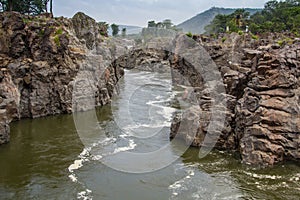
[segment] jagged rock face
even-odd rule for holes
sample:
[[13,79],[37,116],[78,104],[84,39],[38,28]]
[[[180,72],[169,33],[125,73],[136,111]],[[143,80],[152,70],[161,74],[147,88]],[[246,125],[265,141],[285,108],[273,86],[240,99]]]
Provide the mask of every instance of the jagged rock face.
[[[214,85],[226,88],[220,94],[227,106],[218,101],[216,106],[223,109],[212,112],[212,106],[215,101],[211,95],[215,88],[207,88],[204,82],[216,80],[205,80],[208,69],[201,74],[197,73],[193,65],[176,54],[177,47],[186,44],[175,41],[175,49],[168,52],[164,49],[136,49],[128,53],[128,46],[132,46],[131,41],[119,40],[107,40],[102,37],[97,22],[82,13],[76,14],[72,20],[61,18],[54,19],[43,17],[31,17],[12,12],[10,13],[0,13],[0,144],[9,142],[9,123],[13,120],[18,120],[22,118],[33,118],[64,113],[70,113],[75,110],[84,111],[90,109],[91,104],[80,101],[90,94],[85,89],[91,86],[93,94],[92,105],[100,106],[109,103],[116,84],[124,73],[123,68],[130,68],[137,66],[141,69],[151,71],[164,71],[171,67],[173,83],[184,84],[188,83],[195,89],[192,93],[192,99],[197,102],[197,107],[193,107],[181,115],[175,116],[171,129],[171,138],[178,136],[193,146],[201,147],[207,136],[214,137],[208,130],[212,118],[218,127],[222,126],[215,148],[239,151],[243,162],[252,165],[272,165],[285,160],[300,160],[299,105],[299,73],[300,55],[299,40],[282,47],[274,43],[273,35],[259,40],[254,40],[248,35],[228,35],[225,42],[218,41],[204,37],[195,38],[207,51],[217,66],[217,71],[221,73],[221,77]],[[191,60],[199,58],[195,45],[191,45],[191,52],[195,50],[195,54],[185,55],[184,47],[181,53]],[[224,115],[225,119],[224,123],[219,122],[218,115]],[[208,60],[204,59],[202,65],[206,65]],[[193,131],[196,135],[189,135]]]
[[[227,40],[224,42],[209,39],[195,38],[199,42],[205,47],[219,68],[225,85],[226,93],[224,97],[227,103],[227,111],[225,123],[215,148],[220,149],[234,150],[240,153],[242,161],[246,164],[264,166],[273,165],[279,162],[290,160],[300,161],[300,149],[299,114],[300,110],[299,101],[299,83],[300,49],[299,40],[295,40],[294,43],[281,47],[274,40],[272,35],[259,40],[254,40],[248,35],[243,36],[233,35],[227,35]],[[182,115],[177,115],[174,119],[171,129],[171,138],[178,135],[193,146],[202,147],[204,138],[207,134],[207,125],[203,122],[209,122],[211,115],[210,107],[207,105],[208,110],[197,110],[201,117],[198,131],[194,138],[191,138],[187,131],[179,131],[178,128],[183,119]],[[208,101],[207,94],[202,90],[195,93],[200,105]],[[194,110],[188,110],[183,115],[196,112]]]
[[97,43],[101,42],[102,35],[101,37],[101,35],[102,31],[100,25],[92,18],[88,16],[81,12],[79,12],[75,14],[72,19],[73,24],[76,35],[79,39],[84,39],[85,44],[86,42],[86,47],[91,50],[97,45]]
[[299,83],[300,51],[299,43],[288,46],[278,51],[260,52],[255,52],[257,63],[251,75],[243,96],[238,102],[236,110],[236,130],[240,143],[239,147],[243,161],[250,164],[269,165],[286,160],[300,160],[300,154],[299,148],[300,144],[300,123],[299,116],[300,112],[299,97],[300,92]]
[[[13,120],[18,120],[22,118],[34,118],[52,115],[72,112],[72,98],[74,81],[78,75],[87,80],[93,80],[96,95],[95,102],[96,105],[104,105],[108,103],[113,93],[114,86],[123,73],[123,69],[117,69],[110,64],[117,54],[113,45],[100,37],[96,29],[89,32],[95,31],[93,39],[93,44],[98,44],[97,51],[89,53],[90,38],[77,38],[76,34],[85,32],[84,26],[79,26],[75,23],[85,24],[78,19],[72,20],[61,18],[54,19],[43,16],[34,17],[21,15],[14,12],[0,13],[0,114],[0,144],[8,142],[9,138],[9,128],[8,124]],[[82,84],[75,89],[78,90],[85,89],[88,84]],[[84,95],[80,93],[78,97]]]
[[170,65],[168,53],[164,51],[155,49],[141,48],[137,48],[120,57],[116,60],[116,65],[121,68],[131,69],[133,68],[138,69],[143,71],[160,72],[169,72],[170,70]]

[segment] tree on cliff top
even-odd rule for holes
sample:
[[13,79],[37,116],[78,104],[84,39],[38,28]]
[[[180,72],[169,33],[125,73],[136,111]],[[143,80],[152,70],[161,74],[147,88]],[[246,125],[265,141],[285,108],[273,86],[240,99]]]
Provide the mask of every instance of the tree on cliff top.
[[43,13],[48,11],[47,6],[48,8],[48,4],[50,1],[50,13],[52,14],[53,1],[51,0],[0,0],[0,5],[1,11],[14,11],[19,12],[23,14],[30,14],[35,15]]
[[112,34],[113,36],[117,36],[120,30],[119,31],[119,26],[115,24],[112,24],[111,26],[112,30]]
[[223,14],[216,15],[216,16],[210,24],[205,27],[206,32],[209,33],[221,33],[226,31],[227,27],[228,27],[230,31],[234,32],[238,32],[240,30],[245,30],[245,28],[248,23],[248,18],[250,14],[249,12],[248,12],[244,9],[237,9],[234,13],[227,15],[221,15]]
[[166,19],[162,22],[160,22],[156,23],[156,22],[152,20],[153,21],[148,21],[148,28],[156,28],[171,29],[177,31],[181,30],[179,29],[174,25],[170,19]]
[[126,35],[127,30],[128,29],[124,28],[122,30],[122,37],[125,37]]

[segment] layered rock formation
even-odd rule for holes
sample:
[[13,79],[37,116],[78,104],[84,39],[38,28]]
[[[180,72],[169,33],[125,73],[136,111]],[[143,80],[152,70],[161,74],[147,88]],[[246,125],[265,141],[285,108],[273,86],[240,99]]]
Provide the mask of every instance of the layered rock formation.
[[[194,38],[205,47],[218,66],[225,84],[226,93],[224,97],[227,103],[226,118],[223,129],[215,147],[218,149],[234,150],[239,152],[244,163],[255,165],[272,165],[276,163],[288,160],[294,160],[299,161],[300,157],[299,108],[299,91],[300,43],[298,39],[293,40],[289,40],[289,44],[281,46],[276,42],[280,36],[269,35],[259,40],[252,39],[250,35],[245,35],[241,36],[232,34],[227,36],[227,41],[216,40],[208,38]],[[205,137],[209,134],[207,130],[209,123],[202,122],[208,122],[215,113],[211,113],[210,98],[202,91],[206,90],[201,90],[197,92],[197,98],[200,105],[208,104],[208,110],[204,109],[197,111],[200,116],[200,124],[195,137],[193,139],[192,146],[196,146],[201,147]],[[177,115],[174,119],[171,129],[171,138],[178,136],[190,143],[191,138],[189,131],[177,131],[184,117]],[[185,116],[189,113],[195,114],[195,110],[188,110],[182,115]]]
[[[300,160],[299,107],[299,87],[300,41],[295,39],[285,39],[275,42],[281,36],[267,35],[257,40],[247,34],[243,35],[232,34],[223,36],[219,40],[202,36],[193,38],[207,50],[193,42],[183,39],[183,35],[178,36],[172,41],[168,41],[164,38],[148,44],[143,48],[137,48],[132,51],[127,51],[135,45],[129,40],[107,38],[103,36],[103,30],[96,21],[82,13],[76,14],[72,19],[23,16],[13,13],[0,13],[0,144],[9,142],[9,122],[25,118],[34,118],[65,113],[70,113],[75,110],[83,111],[89,109],[93,106],[100,106],[109,103],[117,82],[124,74],[123,68],[130,68],[137,67],[144,70],[153,71],[166,71],[170,66],[172,70],[173,82],[179,84],[188,84],[192,87],[191,100],[195,105],[181,115],[175,117],[171,129],[171,138],[180,137],[193,146],[214,147],[218,149],[239,151],[243,162],[252,165],[270,165],[287,160]],[[217,131],[209,132],[212,120]],[[216,74],[220,74],[218,80],[213,79]],[[209,142],[217,138],[217,144]],[[88,96],[92,102],[85,101]],[[197,70],[197,64],[203,68]],[[183,120],[186,126],[181,127]],[[190,130],[196,133],[191,135]]]
[[[111,41],[102,36],[101,29],[96,21],[82,13],[78,13],[71,20],[63,18],[59,18],[53,19],[42,16],[33,17],[21,15],[17,13],[12,12],[8,13],[0,13],[0,128],[0,144],[5,143],[9,141],[9,128],[8,124],[12,121],[24,118],[34,118],[52,115],[72,112],[72,97],[74,82],[79,73],[84,75],[80,77],[84,80],[92,80],[96,91],[95,105],[103,105],[108,103],[113,92],[114,85],[123,74],[123,70],[114,68],[111,63],[115,56],[124,49],[120,42],[118,47]],[[84,89],[90,85],[86,83],[76,85],[77,90]],[[78,98],[85,94],[78,94]]]

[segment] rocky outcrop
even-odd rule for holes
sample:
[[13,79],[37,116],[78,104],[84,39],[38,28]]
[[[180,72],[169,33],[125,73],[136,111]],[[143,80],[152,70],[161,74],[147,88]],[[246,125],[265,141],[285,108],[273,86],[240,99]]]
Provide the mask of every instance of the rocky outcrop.
[[138,69],[143,71],[158,72],[166,72],[170,71],[170,65],[168,52],[159,49],[137,48],[120,57],[116,60],[116,65],[121,68],[130,69],[134,69],[132,68]]
[[[191,86],[188,102],[195,105],[183,113],[175,116],[171,129],[171,138],[183,138],[189,145],[235,151],[240,153],[242,162],[253,165],[271,165],[287,160],[300,160],[300,138],[298,117],[300,112],[299,99],[300,92],[299,85],[300,43],[299,39],[286,39],[276,42],[282,36],[270,34],[257,39],[248,34],[242,35],[234,34],[221,36],[218,40],[203,36],[193,38],[205,48],[183,39],[183,35],[172,36],[174,40],[170,41],[164,37],[157,40],[151,40],[142,48],[137,47],[130,52],[134,44],[131,40],[107,38],[103,36],[103,30],[99,23],[82,13],[76,14],[72,19],[23,16],[17,13],[0,13],[0,145],[9,141],[9,122],[25,118],[34,118],[77,111],[83,111],[109,103],[116,84],[124,73],[124,68],[130,69],[134,67],[149,71],[166,71],[171,67],[173,83]],[[210,133],[211,121],[217,129]],[[171,36],[167,32],[166,37]],[[212,142],[216,138],[216,144]],[[201,70],[196,68],[202,66]]]
[[[249,35],[245,35],[241,36],[232,34],[223,36],[219,40],[203,37],[193,38],[204,46],[217,65],[224,81],[226,93],[224,95],[227,105],[225,123],[215,147],[222,150],[234,150],[240,153],[242,161],[247,164],[263,166],[272,165],[282,161],[291,160],[299,161],[300,157],[300,153],[299,148],[300,144],[299,119],[299,89],[300,44],[298,39],[291,40],[283,46],[279,45],[276,40],[281,40],[279,35],[273,35],[269,34],[258,40],[253,38]],[[195,91],[201,110],[194,109],[185,111],[185,113],[175,116],[171,129],[171,138],[178,136],[193,146],[202,147],[204,139],[209,133],[207,129],[210,123],[210,119],[213,114],[210,107],[211,99],[207,93],[203,89],[199,91]],[[199,112],[200,117],[194,119],[199,120],[198,127],[195,137],[191,137],[190,131],[178,130],[186,115],[194,115]]]
[[[72,112],[72,97],[74,82],[76,78],[80,74],[85,74],[81,78],[85,80],[94,80],[93,84],[96,90],[95,105],[103,105],[108,103],[113,92],[114,86],[123,73],[122,69],[116,69],[111,63],[115,56],[123,50],[121,44],[116,51],[116,46],[114,42],[101,36],[101,31],[98,24],[92,19],[82,13],[75,15],[73,19],[57,18],[54,19],[41,16],[34,17],[21,15],[14,12],[8,12],[4,13],[0,13],[0,110],[0,144],[5,143],[9,141],[9,128],[8,124],[12,121],[24,118],[34,118],[52,115]],[[76,89],[87,88],[88,84],[82,84]]]
[[249,81],[244,91],[242,98],[238,102],[236,109],[236,132],[240,141],[239,148],[243,161],[250,164],[270,165],[287,160],[300,160],[300,154],[299,148],[300,144],[300,125],[299,116],[300,112],[299,95],[300,90],[299,85],[299,69],[300,65],[299,42],[292,45],[288,45],[281,49],[275,51],[271,48],[267,51],[259,51],[253,52],[257,64],[249,77]]

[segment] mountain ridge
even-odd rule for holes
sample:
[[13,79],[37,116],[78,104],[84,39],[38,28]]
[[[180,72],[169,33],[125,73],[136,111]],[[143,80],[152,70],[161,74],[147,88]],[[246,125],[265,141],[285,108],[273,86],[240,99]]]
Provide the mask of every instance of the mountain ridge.
[[[195,34],[200,34],[205,32],[204,27],[210,23],[214,18],[216,15],[221,14],[225,14],[227,15],[232,13],[239,8],[227,8],[217,7],[213,7],[209,9],[201,13],[200,13],[193,17],[177,25],[177,27],[183,29],[184,32],[191,32]],[[254,14],[254,13],[263,10],[260,8],[243,8],[247,11],[250,12],[250,15]]]

